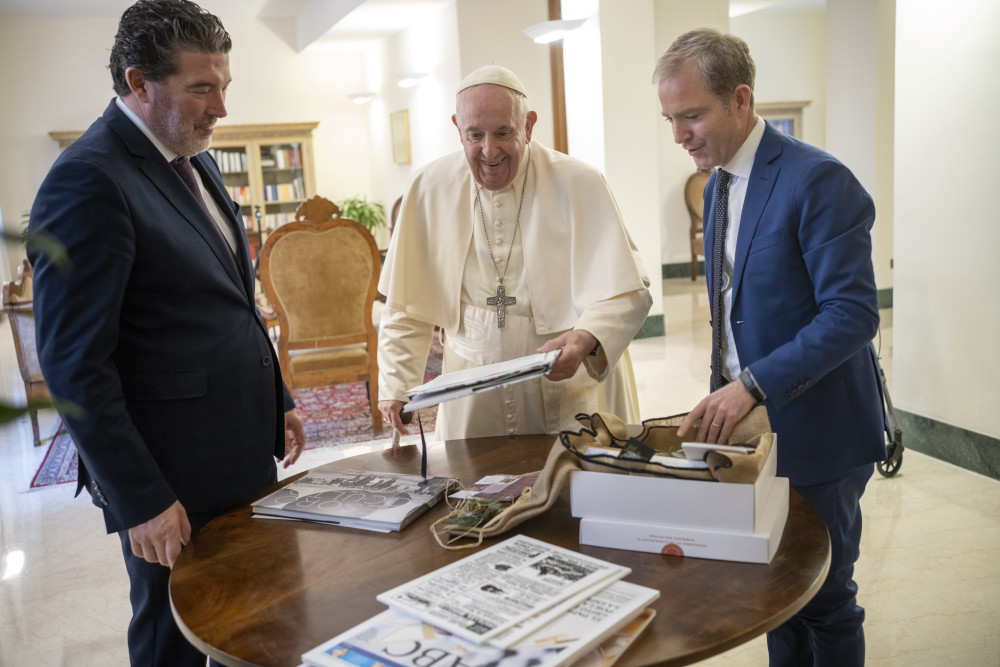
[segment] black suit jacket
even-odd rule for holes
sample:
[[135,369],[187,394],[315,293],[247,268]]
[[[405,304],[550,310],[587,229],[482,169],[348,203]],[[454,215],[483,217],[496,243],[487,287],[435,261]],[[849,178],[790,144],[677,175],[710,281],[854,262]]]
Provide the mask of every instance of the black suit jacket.
[[179,499],[189,514],[216,511],[250,499],[275,478],[274,456],[284,455],[283,411],[294,406],[282,384],[276,357],[266,330],[255,310],[253,272],[237,205],[226,195],[216,163],[205,153],[191,158],[206,186],[237,232],[239,269],[218,231],[161,153],[112,100],[102,117],[60,155],[40,188],[31,213],[30,230],[50,234],[65,246],[72,266],[63,270],[35,248],[27,250],[35,269],[34,302],[39,360],[52,395],[76,407],[61,412],[80,454],[80,482],[104,511],[108,532],[132,527],[157,515]]

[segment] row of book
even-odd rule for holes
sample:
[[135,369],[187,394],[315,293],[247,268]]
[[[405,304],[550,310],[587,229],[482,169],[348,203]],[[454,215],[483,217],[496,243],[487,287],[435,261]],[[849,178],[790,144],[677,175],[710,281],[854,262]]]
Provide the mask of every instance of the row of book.
[[389,609],[319,645],[301,656],[305,667],[351,667],[380,664],[386,667],[427,667],[430,663],[479,667],[556,667],[571,664],[587,667],[610,667],[650,622],[656,612],[647,606],[659,597],[659,591],[622,580],[631,570],[520,534],[376,596]]
[[[297,144],[293,144],[286,147],[273,147],[262,149],[261,158],[261,166],[265,169],[302,169],[301,147]],[[215,148],[210,148],[208,152],[217,163],[222,173],[238,173],[248,171],[248,158],[246,152],[241,149],[237,150],[230,150]]]
[[213,148],[208,151],[218,165],[221,173],[233,173],[246,172],[248,168],[247,163],[247,156],[244,151],[226,150]]
[[265,230],[273,230],[283,225],[295,221],[295,214],[291,212],[287,212],[283,213],[269,213],[264,215],[262,225]]
[[297,176],[289,182],[264,186],[264,195],[265,201],[279,201],[300,200],[305,198],[305,191],[304,182],[301,176]]
[[251,198],[249,186],[226,185],[226,188],[231,198],[236,202],[240,204],[251,204]]
[[261,158],[261,164],[263,168],[290,169],[297,169],[302,168],[302,158],[300,145],[296,144],[292,144],[284,147],[271,147],[267,153],[267,149],[262,149]]

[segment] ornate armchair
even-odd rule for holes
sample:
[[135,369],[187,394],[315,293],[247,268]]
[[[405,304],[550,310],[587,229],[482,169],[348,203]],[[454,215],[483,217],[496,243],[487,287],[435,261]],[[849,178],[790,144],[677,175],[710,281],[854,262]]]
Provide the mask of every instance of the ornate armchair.
[[378,391],[377,334],[371,318],[381,266],[378,248],[370,232],[357,222],[339,217],[341,211],[333,202],[317,196],[302,204],[296,212],[296,220],[280,227],[267,238],[261,253],[261,283],[268,300],[273,307],[278,323],[277,349],[283,377],[289,389],[364,381],[367,385],[374,432],[381,433],[383,426],[377,403]]
[[13,337],[16,356],[20,372],[23,379],[35,446],[42,444],[40,437],[37,410],[33,403],[50,400],[50,394],[41,372],[36,350],[32,295],[33,269],[26,258],[19,267],[17,279],[4,283],[2,293],[2,307],[8,318]]
[[685,187],[685,200],[690,219],[691,271],[691,280],[695,281],[698,273],[698,256],[704,256],[703,239],[703,211],[704,203],[703,194],[708,180],[711,174],[711,170],[699,170],[688,178]]

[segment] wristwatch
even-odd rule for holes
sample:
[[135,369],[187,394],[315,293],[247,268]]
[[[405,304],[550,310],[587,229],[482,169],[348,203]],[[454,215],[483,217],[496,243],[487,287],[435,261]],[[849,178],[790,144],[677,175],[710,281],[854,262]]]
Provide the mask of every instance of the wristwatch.
[[757,403],[762,403],[766,398],[766,396],[758,384],[748,366],[740,373],[739,378],[742,382],[747,390]]

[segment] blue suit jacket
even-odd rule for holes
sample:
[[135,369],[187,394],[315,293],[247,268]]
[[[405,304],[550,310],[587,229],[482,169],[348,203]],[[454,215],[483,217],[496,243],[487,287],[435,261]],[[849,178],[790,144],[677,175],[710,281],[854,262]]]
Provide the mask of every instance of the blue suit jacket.
[[[879,320],[870,233],[875,215],[872,199],[848,169],[829,154],[786,135],[767,125],[754,161],[743,208],[734,259],[733,302],[730,322],[741,366],[750,368],[767,397],[766,404],[773,429],[778,435],[778,473],[799,485],[824,482],[854,467],[886,458],[882,403],[875,366],[867,346],[876,334]],[[705,189],[705,257],[711,257],[714,235],[714,173]]]
[[270,338],[255,311],[253,273],[238,207],[225,191],[216,163],[206,153],[191,158],[206,186],[239,235],[238,266],[220,234],[164,157],[112,101],[101,118],[59,156],[40,188],[31,213],[31,231],[49,233],[67,248],[71,268],[56,268],[48,256],[29,246],[28,255],[35,268],[34,303],[39,360],[52,395],[77,406],[79,413],[62,411],[80,454],[80,480],[104,512],[108,532],[131,527],[152,518],[179,499],[190,514],[216,511],[251,499],[276,476],[273,457],[284,455],[283,411],[293,406],[282,384]]

